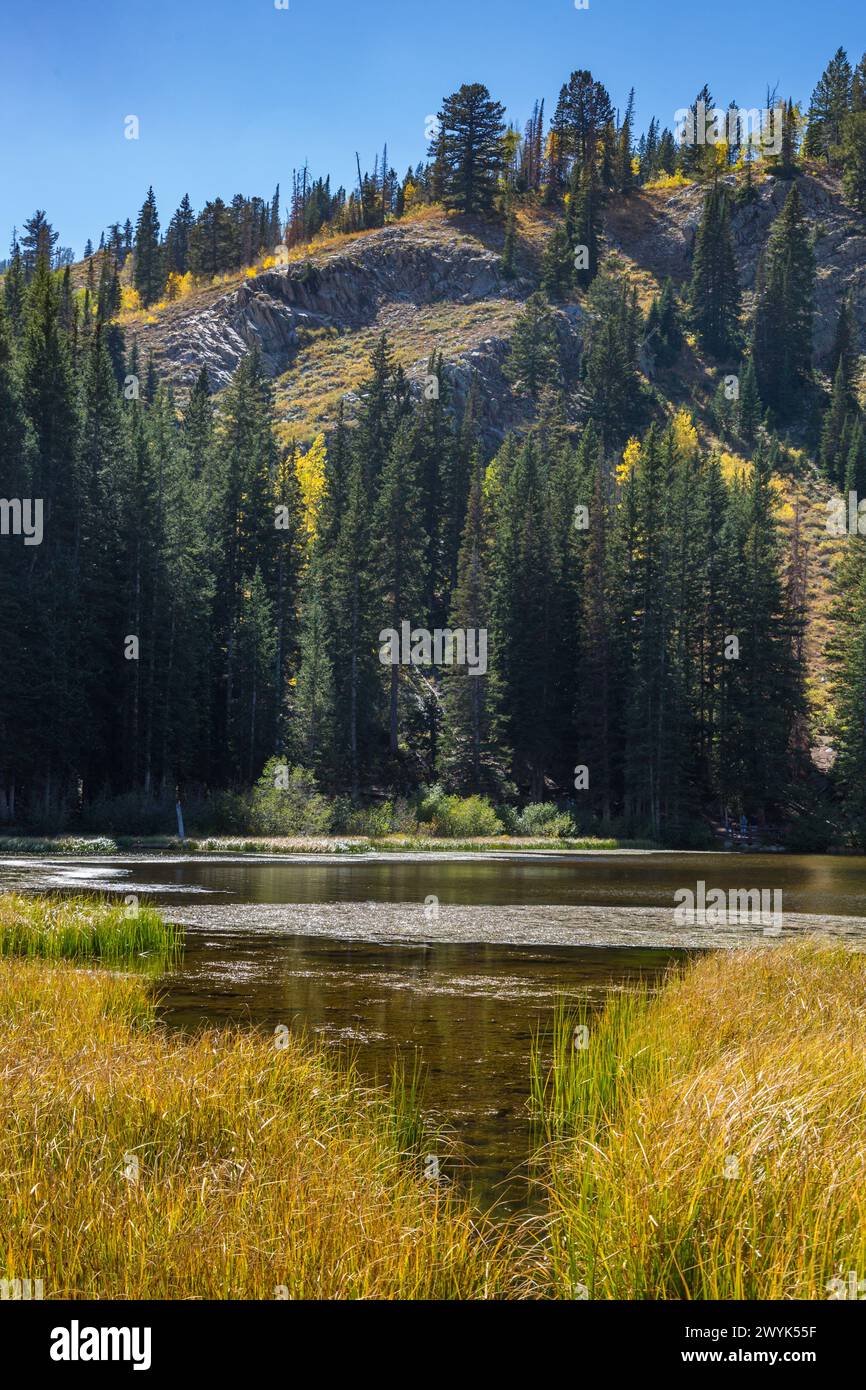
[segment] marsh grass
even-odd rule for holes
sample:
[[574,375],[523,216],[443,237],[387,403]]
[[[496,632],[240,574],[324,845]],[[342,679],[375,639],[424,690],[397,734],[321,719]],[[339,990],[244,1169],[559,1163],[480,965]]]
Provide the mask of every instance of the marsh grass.
[[179,958],[183,941],[183,929],[165,921],[158,911],[150,907],[94,897],[30,897],[13,893],[0,894],[0,956],[20,956],[59,960],[97,961],[107,965],[133,965],[147,960],[161,968]]
[[[826,1299],[831,1279],[866,1273],[866,956],[837,945],[806,942],[712,954],[671,975],[658,995],[643,987],[612,996],[601,1015],[580,1019],[560,1010],[552,1041],[536,1045],[532,1071],[533,1104],[547,1144],[550,1251],[554,1282],[563,1297],[585,1288],[590,1298],[703,1299]],[[585,1049],[573,1047],[573,1028],[582,1023],[590,1030]]]
[[353,1068],[341,1068],[295,1037],[280,1046],[254,1029],[208,1031],[193,1036],[170,1033],[156,1021],[145,978],[77,968],[69,963],[4,958],[0,963],[0,1229],[4,1230],[0,1269],[5,1278],[43,1278],[46,1297],[109,1298],[483,1298],[525,1293],[531,1286],[507,1231],[477,1217],[445,1184],[427,1182],[401,1152],[405,1143],[387,1089],[364,1088]]

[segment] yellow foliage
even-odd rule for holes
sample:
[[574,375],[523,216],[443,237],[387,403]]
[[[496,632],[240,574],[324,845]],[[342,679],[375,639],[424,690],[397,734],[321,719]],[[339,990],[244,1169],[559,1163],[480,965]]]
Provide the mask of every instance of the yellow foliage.
[[311,541],[316,535],[318,516],[325,488],[326,447],[324,434],[319,434],[306,452],[297,456],[295,465],[304,511],[304,525],[308,537]]
[[485,470],[482,486],[482,494],[485,506],[493,506],[499,496],[502,482],[500,460],[497,454]]
[[170,302],[186,298],[193,292],[193,278],[191,272],[180,274],[176,272],[170,272],[166,287],[166,298]]
[[674,417],[671,427],[676,451],[679,457],[683,460],[693,459],[697,453],[698,445],[698,434],[690,414],[686,409],[680,408]]
[[645,185],[646,189],[675,189],[690,186],[693,181],[687,178],[679,171],[673,174],[664,174]]
[[266,270],[273,268],[276,264],[276,257],[268,255],[264,257],[261,263],[261,269]]
[[641,442],[635,437],[631,437],[626,445],[621,463],[616,468],[616,479],[619,484],[625,482],[631,474],[638,463],[641,453]]
[[722,451],[719,458],[722,475],[726,483],[730,484],[736,481],[745,481],[751,476],[753,464],[738,455],[727,451]]
[[142,307],[140,296],[136,288],[132,286],[125,285],[121,287],[121,312],[132,312],[139,311]]

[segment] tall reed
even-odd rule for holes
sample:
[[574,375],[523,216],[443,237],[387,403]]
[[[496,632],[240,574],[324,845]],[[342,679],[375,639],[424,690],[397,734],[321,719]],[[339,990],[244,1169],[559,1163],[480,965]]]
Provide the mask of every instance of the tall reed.
[[293,1298],[478,1299],[531,1294],[536,1286],[509,1230],[476,1215],[449,1185],[426,1178],[404,1154],[388,1090],[364,1087],[352,1067],[338,1068],[323,1052],[294,1037],[271,1038],[251,1029],[208,1031],[193,1036],[171,1033],[156,1022],[145,979],[52,961],[0,959],[0,1203],[0,1277],[42,1279],[46,1297],[117,1298]]
[[[555,1286],[563,1297],[677,1299],[827,1298],[853,1273],[866,1279],[866,954],[810,941],[708,955],[671,977],[656,997],[641,988],[612,997],[601,1016],[580,1020],[559,1011],[550,1060],[538,1042],[533,1065],[533,1102],[545,1136],[551,1261]],[[585,1047],[574,1047],[574,1025],[589,1027]]]
[[159,966],[169,963],[179,955],[183,941],[183,929],[165,921],[157,910],[142,904],[95,897],[31,897],[12,893],[0,894],[0,956],[17,956],[101,962],[107,965],[136,964],[149,959]]

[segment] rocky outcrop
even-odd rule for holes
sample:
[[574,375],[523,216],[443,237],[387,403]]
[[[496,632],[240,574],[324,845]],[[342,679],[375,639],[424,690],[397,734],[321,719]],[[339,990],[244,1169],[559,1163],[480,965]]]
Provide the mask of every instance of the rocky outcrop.
[[[501,226],[467,224],[438,214],[363,234],[309,260],[260,272],[223,293],[215,288],[168,307],[157,320],[137,329],[140,350],[153,350],[161,370],[184,393],[204,365],[214,390],[225,388],[243,356],[255,346],[269,373],[281,380],[282,421],[309,430],[309,400],[320,388],[330,402],[339,399],[341,371],[348,419],[356,410],[357,361],[381,330],[387,332],[415,390],[421,391],[432,346],[442,348],[452,400],[459,411],[474,376],[479,392],[480,427],[486,443],[493,448],[509,430],[533,419],[534,406],[512,390],[505,371],[514,320],[522,303],[537,286],[537,257],[548,231],[541,219],[534,228],[534,253],[521,252],[526,278],[508,281],[501,274]],[[797,183],[814,242],[817,270],[814,346],[817,365],[826,364],[841,302],[850,293],[866,349],[866,225],[845,202],[833,175],[812,172],[798,176]],[[706,189],[697,185],[673,190],[645,190],[608,201],[605,213],[605,248],[626,255],[633,266],[661,281],[670,275],[679,286],[687,282]],[[732,227],[746,310],[750,307],[760,255],[791,186],[788,181],[765,179],[758,182],[753,202],[734,205]],[[555,311],[569,391],[567,409],[572,420],[579,420],[587,407],[578,380],[586,311],[580,306],[566,306]],[[363,336],[359,352],[336,350],[326,371],[315,341],[322,334]],[[327,427],[330,413],[317,413],[314,428]],[[529,272],[534,254],[536,278]],[[649,358],[641,364],[651,374]]]
[[326,328],[349,332],[375,323],[384,303],[402,302],[409,308],[444,300],[464,304],[489,298],[520,297],[520,287],[501,278],[499,253],[468,237],[423,235],[412,223],[369,234],[338,254],[263,272],[202,310],[168,324],[161,335],[160,354],[168,370],[181,384],[189,385],[202,365],[206,366],[214,390],[226,386],[243,354],[257,346],[269,373],[276,376],[288,368],[306,330]]
[[[817,267],[814,350],[819,363],[830,352],[839,307],[846,296],[851,293],[861,334],[861,349],[866,349],[866,223],[841,198],[837,181],[831,175],[805,174],[796,178],[804,213],[811,226]],[[610,211],[605,231],[610,248],[621,251],[660,279],[670,276],[680,284],[689,277],[695,236],[701,215],[705,190],[697,185],[663,194],[656,192],[638,194]],[[732,231],[741,282],[748,301],[753,289],[760,255],[767,243],[771,225],[782,209],[791,187],[789,181],[769,178],[756,184],[756,198],[751,203],[733,206]],[[733,188],[734,178],[724,180]]]

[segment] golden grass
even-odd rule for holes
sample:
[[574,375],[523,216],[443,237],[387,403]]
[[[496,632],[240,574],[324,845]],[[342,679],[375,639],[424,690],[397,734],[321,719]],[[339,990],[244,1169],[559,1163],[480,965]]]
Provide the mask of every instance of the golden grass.
[[404,304],[386,307],[372,325],[349,332],[320,331],[307,334],[290,368],[276,381],[277,433],[281,444],[306,443],[334,421],[340,403],[350,392],[358,392],[370,377],[370,356],[386,330],[394,362],[411,376],[427,363],[433,350],[442,351],[447,359],[454,360],[480,344],[486,337],[509,337],[521,306],[517,300],[488,299],[465,305],[449,301],[410,307]]
[[95,960],[108,964],[130,963],[152,960],[158,964],[169,962],[181,952],[183,930],[166,922],[157,910],[141,904],[130,894],[129,902],[91,897],[30,897],[13,893],[0,894],[0,956],[18,956],[63,959]]
[[46,1297],[111,1298],[485,1298],[517,1292],[523,1279],[500,1231],[477,1219],[443,1184],[429,1182],[398,1146],[405,1115],[395,1118],[389,1096],[362,1088],[354,1072],[332,1068],[320,1053],[286,1034],[279,1040],[251,1031],[209,1031],[192,1037],[169,1033],[156,1022],[143,980],[37,961],[5,959],[0,961],[0,1201],[4,1278],[42,1278]]
[[536,1058],[533,1092],[550,1140],[551,1255],[555,1282],[564,1297],[587,1290],[590,1298],[703,1299],[802,1299],[827,1297],[831,1279],[866,1273],[866,955],[812,941],[709,955],[670,980],[658,997],[641,990],[612,997],[599,1020],[586,1019],[588,1046],[575,1049],[570,1024],[560,1018],[551,1072]]

